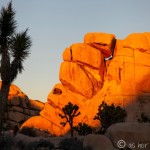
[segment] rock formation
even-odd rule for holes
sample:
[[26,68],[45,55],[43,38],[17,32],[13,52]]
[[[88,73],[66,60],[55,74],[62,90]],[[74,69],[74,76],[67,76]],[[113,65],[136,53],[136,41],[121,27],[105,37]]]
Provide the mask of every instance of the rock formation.
[[[125,123],[118,123],[113,125],[109,127],[106,134],[104,135],[108,137],[108,139],[111,139],[111,141],[113,144],[115,148],[119,148],[142,149],[149,150],[150,148],[150,129],[150,124],[148,123],[138,123],[129,122]],[[119,141],[122,141],[122,138],[125,143],[121,144],[121,142],[119,145]]]
[[65,134],[69,131],[69,126],[61,127],[63,126],[59,123],[63,121],[58,115],[63,112],[61,110],[70,100],[70,102],[79,106],[79,110],[82,114],[74,119],[74,125],[76,125],[80,122],[86,123],[92,127],[99,127],[99,122],[93,119],[97,111],[98,107],[103,100],[110,104],[114,103],[115,105],[119,105],[127,110],[128,115],[126,121],[129,122],[136,122],[142,113],[149,114],[150,112],[150,43],[150,33],[144,32],[146,33],[135,33],[128,35],[125,39],[121,40],[115,38],[115,35],[111,34],[103,33],[87,33],[84,37],[84,42],[82,43],[73,44],[69,47],[64,50],[63,54],[63,58],[64,62],[61,63],[59,77],[61,83],[56,84],[48,96],[48,100],[44,108],[40,113],[40,116],[32,117],[23,124],[22,127],[26,126],[31,127],[39,128],[45,130],[54,135],[59,136]]
[[[39,101],[29,99],[27,95],[22,92],[18,87],[13,84],[10,87],[8,99],[7,105],[7,109],[5,113],[5,123],[4,128],[14,128],[14,126],[16,126],[20,127],[22,124],[24,122],[29,118],[33,116],[35,116],[39,115],[39,113],[44,107],[44,103],[43,103]],[[0,88],[1,86],[1,81],[0,83]]]
[[85,149],[100,150],[116,150],[113,146],[113,145],[110,139],[105,136],[105,135],[94,134],[90,134],[86,136],[85,137],[83,141],[83,146]]

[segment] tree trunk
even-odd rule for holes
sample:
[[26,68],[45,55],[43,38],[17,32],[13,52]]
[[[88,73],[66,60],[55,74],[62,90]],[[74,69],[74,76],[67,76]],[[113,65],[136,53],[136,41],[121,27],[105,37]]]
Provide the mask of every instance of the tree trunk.
[[1,133],[4,121],[4,116],[7,105],[8,96],[9,92],[10,84],[10,60],[8,52],[6,48],[2,49],[3,51],[1,61],[1,75],[2,83],[0,93],[0,133]]
[[73,120],[72,118],[70,123],[71,133],[71,138],[73,138]]
[[0,133],[1,133],[3,126],[5,113],[7,106],[8,95],[9,93],[10,84],[4,85],[2,81],[2,84],[0,94]]

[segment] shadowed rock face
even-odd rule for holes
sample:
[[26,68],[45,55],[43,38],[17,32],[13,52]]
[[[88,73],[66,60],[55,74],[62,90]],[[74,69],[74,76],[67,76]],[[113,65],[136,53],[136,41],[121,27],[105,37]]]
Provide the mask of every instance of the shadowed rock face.
[[[117,142],[121,140],[119,139],[123,139],[125,143],[125,146],[134,149],[142,149],[149,150],[150,148],[150,130],[150,124],[148,123],[138,123],[128,122],[126,123],[118,123],[113,125],[108,128],[106,133],[105,136],[106,136],[110,139],[113,144],[115,148],[118,148]],[[134,147],[130,147],[131,143],[132,140],[133,146]]]
[[[115,35],[111,34],[103,33],[87,33],[84,38],[84,42],[80,43],[74,44],[64,50],[63,54],[63,58],[64,62],[61,63],[59,77],[61,83],[56,84],[48,96],[48,101],[45,105],[44,109],[40,113],[42,120],[46,118],[45,122],[49,122],[48,131],[52,134],[59,136],[65,134],[69,131],[69,125],[64,128],[60,125],[61,119],[58,114],[63,112],[61,110],[70,100],[70,102],[79,106],[79,110],[82,114],[75,118],[74,123],[76,126],[79,122],[83,122],[93,127],[99,126],[99,122],[93,119],[97,111],[98,107],[104,99],[108,104],[116,103],[114,105],[119,105],[126,109],[128,114],[126,121],[131,121],[136,122],[141,113],[150,114],[149,106],[150,108],[150,33],[135,33],[128,35],[125,39],[121,40],[115,38]],[[30,123],[37,119],[34,117],[24,123],[23,126],[35,126],[38,128],[37,124]],[[111,56],[112,54],[112,59],[108,60],[104,59]],[[43,123],[43,127],[40,124],[39,128],[45,129],[45,128]],[[56,90],[62,92],[57,93]]]
[[[29,118],[33,116],[35,116],[39,115],[39,112],[44,108],[44,104],[42,102],[34,100],[29,99],[27,95],[20,90],[16,85],[12,84],[10,87],[8,98],[7,107],[7,109],[5,113],[5,127],[9,129],[10,128],[14,128],[14,126],[21,126],[23,122],[24,122]],[[0,83],[0,88],[1,86],[1,81]]]

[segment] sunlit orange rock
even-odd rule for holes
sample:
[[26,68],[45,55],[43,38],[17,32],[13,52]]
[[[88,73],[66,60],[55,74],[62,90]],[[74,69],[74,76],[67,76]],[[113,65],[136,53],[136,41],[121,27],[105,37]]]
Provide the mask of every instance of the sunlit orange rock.
[[148,37],[149,39],[149,35],[148,33],[142,34],[144,33],[134,33],[129,35],[124,39],[123,43],[123,47],[134,49],[134,50],[138,50],[142,52],[150,53],[150,47]]
[[97,50],[97,49],[90,46],[86,44],[80,43],[75,43],[77,44],[73,44],[68,48],[64,51],[63,55],[63,59],[66,61],[71,61],[82,64],[83,65],[91,66],[92,67],[97,69],[101,69],[101,67],[103,67],[104,62],[104,58],[101,52],[102,51]]
[[[67,104],[68,104],[69,101],[74,104],[78,105],[79,107],[83,106],[84,102],[86,98],[80,94],[73,92],[68,89],[61,84],[59,83],[55,85],[52,90],[48,95],[47,100],[50,105],[54,105],[60,108],[61,109]],[[59,93],[58,92],[57,94],[56,89],[62,92]]]
[[63,60],[66,61],[71,61],[72,60],[72,56],[70,47],[69,47],[65,49],[62,55]]
[[74,44],[70,46],[70,50],[69,48],[65,49],[64,53],[63,54],[63,59],[66,61],[62,63],[60,69],[60,75],[59,73],[61,83],[65,86],[69,88],[71,90],[75,92],[77,92],[83,95],[88,98],[90,98],[94,95],[102,88],[104,75],[105,66],[104,62],[104,58],[100,51],[85,44],[77,43],[79,44]]
[[69,129],[68,125],[64,126],[66,127],[58,126],[54,123],[55,121],[55,115],[53,118],[54,120],[52,121],[49,120],[41,116],[34,116],[36,117],[32,117],[25,122],[21,127],[20,129],[22,129],[24,127],[34,128],[42,130],[52,134],[52,135],[59,136],[66,134],[69,130]]
[[38,100],[32,100],[30,99],[29,101],[30,109],[41,110],[39,111],[43,110],[44,106],[44,103]]
[[92,33],[87,33],[84,37],[84,43],[91,45],[91,46],[96,48],[100,50],[103,54],[105,58],[107,58],[111,56],[113,52],[113,50],[115,46],[115,36],[114,34],[110,34],[98,32],[94,32]]
[[[69,101],[83,109],[84,99],[85,99],[82,95],[75,93],[74,93],[67,89],[61,84],[56,84],[53,89],[49,94],[48,97],[48,101],[45,105],[44,109],[40,112],[40,116],[33,117],[26,121],[22,126],[23,127],[33,127],[38,129],[45,130],[51,134],[57,136],[61,136],[65,134],[67,134],[70,129],[70,127],[71,126],[67,125],[64,127],[59,123],[64,121],[66,121],[60,118],[59,114],[62,114],[62,109]],[[76,125],[83,120],[81,116],[80,117],[75,119],[74,121],[74,125]]]
[[[96,114],[98,110],[98,106],[104,101],[108,104],[112,104],[119,105],[127,110],[127,115],[126,122],[137,122],[141,115],[141,113],[150,114],[150,45],[150,35],[149,31],[144,33],[134,33],[127,36],[127,38],[121,40],[119,39],[115,40],[115,36],[112,34],[100,33],[87,33],[84,38],[84,44],[74,44],[65,50],[63,54],[63,58],[64,62],[61,63],[59,76],[62,84],[56,84],[48,96],[48,101],[45,105],[44,109],[40,113],[41,117],[49,121],[48,133],[59,136],[67,133],[71,129],[68,125],[64,128],[59,124],[62,120],[59,115],[59,113],[62,113],[62,109],[70,100],[70,102],[79,106],[80,115],[74,119],[74,126],[81,122],[86,123],[92,127],[99,127],[100,124],[99,121],[93,119]],[[104,60],[104,58],[111,56],[113,57],[109,60]],[[32,125],[32,119],[29,119],[28,123]],[[45,129],[44,125],[43,123],[43,128],[40,124],[41,128]],[[35,119],[38,123],[38,119],[35,116]],[[39,119],[41,123],[42,119]],[[24,125],[27,125],[25,121]]]
[[84,71],[81,66],[76,63],[72,62],[63,62],[62,64],[61,62],[60,73],[59,77],[62,84],[70,89],[70,90],[81,94],[88,98],[91,98],[93,94],[93,87],[92,82],[88,76]]

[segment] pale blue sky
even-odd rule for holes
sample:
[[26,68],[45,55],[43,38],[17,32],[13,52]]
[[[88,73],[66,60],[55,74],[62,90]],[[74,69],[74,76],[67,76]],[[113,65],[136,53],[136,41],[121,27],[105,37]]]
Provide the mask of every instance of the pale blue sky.
[[[31,48],[31,53],[29,58],[25,61],[24,66],[25,70],[21,75],[20,73],[14,83],[15,84],[20,87],[22,91],[26,93],[31,99],[38,99],[47,102],[47,96],[55,84],[59,82],[59,74],[60,64],[62,61],[62,53],[64,49],[74,43],[79,42],[83,42],[84,35],[88,32],[103,32],[114,33],[116,37],[122,39],[126,37],[130,33],[135,32],[139,32],[150,31],[150,0],[73,0],[17,0],[13,0],[13,6],[16,11],[16,17],[18,24],[18,30],[21,31],[29,27],[29,35],[32,37],[33,45]],[[0,8],[7,5],[10,0],[0,0]]]

